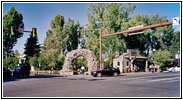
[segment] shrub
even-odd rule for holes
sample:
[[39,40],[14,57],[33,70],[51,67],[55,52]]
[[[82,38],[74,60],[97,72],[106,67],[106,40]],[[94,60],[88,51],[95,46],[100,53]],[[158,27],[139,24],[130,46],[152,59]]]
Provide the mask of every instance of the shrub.
[[173,64],[173,60],[172,57],[173,57],[169,51],[163,50],[159,50],[155,52],[152,56],[154,59],[154,64],[159,65],[161,69],[165,69],[164,68],[172,65]]
[[19,59],[15,57],[9,57],[4,59],[3,60],[3,67],[9,68],[13,70],[14,70],[17,65],[18,65],[19,61]]

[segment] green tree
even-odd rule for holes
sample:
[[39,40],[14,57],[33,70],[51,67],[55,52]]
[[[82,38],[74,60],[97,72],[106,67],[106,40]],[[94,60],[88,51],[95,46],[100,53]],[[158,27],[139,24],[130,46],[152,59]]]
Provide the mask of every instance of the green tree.
[[41,53],[38,58],[39,65],[40,63],[39,69],[44,70],[51,69],[48,67],[48,63],[45,58],[43,54]]
[[[135,5],[127,4],[121,4],[111,3],[105,4],[99,3],[101,4],[93,4],[89,7],[88,12],[88,19],[89,23],[86,28],[85,27],[82,31],[82,36],[84,43],[86,47],[87,48],[93,51],[97,57],[97,60],[99,60],[99,30],[103,30],[102,31],[103,34],[107,34],[121,31],[126,30],[131,27],[142,25],[146,26],[150,25],[157,24],[168,21],[166,17],[162,17],[158,15],[155,15],[151,17],[145,16],[147,15],[142,15],[130,16],[133,12],[135,8]],[[127,48],[128,49],[139,49],[139,51],[147,56],[149,56],[151,51],[160,49],[164,50],[168,50],[170,47],[172,43],[173,35],[173,29],[171,25],[170,26],[158,27],[159,28],[149,29],[144,31],[144,34],[134,35],[122,34],[108,37],[104,37],[102,40],[102,51],[103,57],[105,60],[104,65],[107,66],[112,66],[112,60],[115,56],[115,52],[119,50],[120,51],[125,52]]]
[[[151,45],[152,49],[156,49],[157,50],[159,49],[166,50],[170,47],[172,38],[173,36],[173,29],[171,25],[167,26],[165,26],[152,29],[152,31],[150,33],[152,37],[151,40],[152,38],[152,43]],[[151,25],[160,23],[164,22],[168,22],[167,18],[165,17],[161,17],[158,15],[154,15],[156,16],[152,16],[150,19],[150,23],[153,24]]]
[[61,70],[63,65],[64,65],[65,57],[66,56],[61,56],[63,57],[59,57],[57,60],[57,63],[55,67],[54,68],[54,69],[59,70]]
[[74,21],[69,18],[68,19],[65,23],[65,21],[63,16],[59,15],[57,15],[51,22],[51,28],[53,28],[46,33],[50,34],[49,33],[53,34],[60,40],[61,44],[61,48],[63,53],[65,53],[78,48],[79,35],[81,27],[80,26],[79,22],[77,21],[75,25]]
[[171,45],[169,49],[172,54],[172,55],[178,52],[180,52],[180,32],[174,32],[173,35],[173,39],[171,41]]
[[[102,31],[103,34],[107,34],[116,32],[121,31],[127,29],[127,23],[129,19],[129,15],[132,13],[136,6],[128,4],[112,3],[104,3],[106,4],[101,3],[99,4],[91,4],[91,5],[88,10],[88,21],[89,23],[85,29],[83,29],[82,33],[82,37],[85,45],[87,49],[93,50],[95,54],[97,57],[97,61],[99,58],[99,30],[103,30]],[[103,38],[102,43],[104,44],[102,45],[103,51],[104,59],[109,58],[113,58],[116,51],[117,50],[124,51],[122,52],[126,51],[126,47],[125,43],[124,38],[119,39],[119,35],[118,36],[114,36]],[[120,35],[120,36],[124,37],[126,34],[124,35]]]
[[[172,26],[165,26],[163,27],[159,27],[152,29],[144,30],[144,34],[140,34],[136,35],[127,36],[125,39],[127,47],[127,48],[132,49],[138,49],[147,56],[149,56],[149,52],[160,49],[164,50],[168,50],[168,49],[171,45],[171,41],[173,38],[173,30]],[[148,26],[149,25],[158,24],[163,22],[167,22],[168,21],[166,17],[160,17],[159,15],[155,15],[151,17],[150,17],[143,15],[138,15],[136,16],[132,16],[129,21],[128,24],[129,27],[132,27],[140,25]]]
[[15,57],[9,57],[4,59],[3,60],[3,67],[12,69],[13,71],[15,69],[19,62],[19,59]]
[[38,58],[34,56],[35,57],[31,57],[29,60],[30,65],[38,68],[39,66]]
[[[23,22],[23,18],[22,14],[18,13],[13,6],[3,17],[3,28],[9,28],[9,30],[11,26],[14,26],[15,29],[18,29],[19,27],[23,28],[24,27]],[[23,33],[19,33],[18,31],[15,31],[15,35],[13,36],[11,36],[10,31],[7,31],[3,30],[3,57],[8,57],[13,56],[13,50],[12,52],[13,47],[17,42],[18,38],[22,37],[23,35]]]
[[43,50],[41,56],[43,58],[40,58],[46,61],[46,64],[44,63],[46,66],[47,64],[48,69],[53,68],[57,65],[58,59],[61,57],[63,57],[62,53],[61,49],[62,50],[61,46],[61,42],[60,42],[59,38],[58,38],[53,34],[49,33],[47,37],[44,42]]
[[172,65],[173,63],[172,55],[169,51],[165,50],[159,50],[155,52],[152,56],[154,59],[154,64],[159,65],[161,69],[165,69],[163,68],[168,67]]
[[[68,19],[65,23],[64,16],[58,15],[51,21],[51,30],[48,30],[47,32],[47,36],[44,42],[43,51],[40,59],[44,59],[46,62],[47,63],[43,64],[47,66],[47,68],[61,69],[64,62],[65,54],[70,51],[78,48],[79,39],[79,35],[80,31],[79,29],[81,29],[79,22],[74,23],[74,21],[69,18]],[[39,60],[42,61],[44,60]]]
[[79,33],[80,25],[78,21],[75,25],[74,21],[69,18],[68,20],[64,25],[64,27],[62,31],[62,34],[65,34],[66,37],[64,39],[64,50],[65,50],[69,51],[74,50],[78,48],[79,39],[79,35],[80,31]]
[[37,56],[39,56],[40,50],[41,52],[40,45],[39,43],[38,45],[38,40],[37,36],[35,37],[34,38],[31,34],[30,36],[27,40],[27,44],[26,42],[25,46],[24,50],[25,48],[24,54],[25,54],[30,57]]
[[[142,54],[144,50],[145,51],[147,48],[147,42],[148,44],[150,40],[148,39],[149,35],[145,30],[144,32],[145,34],[129,35],[128,34],[125,38],[123,37],[119,37],[122,38],[126,39],[125,40],[125,42],[128,49],[139,49],[139,50]],[[136,16],[132,16],[129,20],[127,24],[128,28],[142,25],[145,26],[149,25],[149,20],[148,16],[142,15],[138,15]]]

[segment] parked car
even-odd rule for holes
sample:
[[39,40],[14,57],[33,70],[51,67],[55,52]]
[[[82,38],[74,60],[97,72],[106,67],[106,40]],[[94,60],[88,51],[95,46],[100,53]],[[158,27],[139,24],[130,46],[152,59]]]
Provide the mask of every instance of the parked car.
[[113,76],[111,75],[116,76],[119,74],[120,74],[120,70],[118,68],[114,68],[110,67],[111,68],[103,68],[97,71],[95,71],[91,72],[91,75],[95,77],[98,76],[96,77],[101,77],[103,75],[108,75]]
[[8,68],[4,68],[3,66],[3,79],[11,79],[11,75],[12,73]]
[[180,71],[180,66],[175,66],[177,67],[172,67],[167,70],[170,72],[175,72]]
[[14,71],[13,74],[13,76],[17,77],[15,76],[22,77],[29,77],[30,75],[30,66],[17,66]]

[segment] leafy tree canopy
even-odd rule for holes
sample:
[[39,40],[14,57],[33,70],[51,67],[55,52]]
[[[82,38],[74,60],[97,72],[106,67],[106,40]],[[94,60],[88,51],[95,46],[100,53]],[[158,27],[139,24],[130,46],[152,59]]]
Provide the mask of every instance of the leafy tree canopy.
[[12,69],[13,71],[15,69],[19,62],[18,58],[14,57],[7,57],[9,58],[4,58],[3,61],[3,67]]
[[52,29],[47,31],[47,36],[44,42],[43,51],[41,55],[43,60],[47,61],[46,62],[45,66],[46,65],[53,68],[57,66],[59,69],[58,65],[59,64],[60,64],[59,66],[62,66],[64,61],[65,54],[70,51],[78,48],[79,40],[79,35],[81,27],[80,26],[79,22],[73,23],[75,22],[71,19],[69,17],[67,21],[66,22],[63,16],[59,15],[58,15],[51,21],[51,25],[50,25]]
[[[9,28],[9,30],[11,26],[14,26],[15,29],[18,29],[19,27],[24,28],[23,22],[23,18],[22,14],[18,13],[13,6],[3,17],[3,28]],[[3,31],[3,57],[9,57],[13,55],[12,48],[13,50],[13,46],[17,43],[18,38],[22,37],[23,35],[23,33],[19,33],[18,31],[15,31],[15,35],[13,36],[12,37],[10,31]]]
[[160,66],[160,68],[168,67],[172,65],[173,63],[173,61],[172,56],[170,52],[166,50],[159,50],[155,52],[152,56],[154,58],[154,62],[155,64]]

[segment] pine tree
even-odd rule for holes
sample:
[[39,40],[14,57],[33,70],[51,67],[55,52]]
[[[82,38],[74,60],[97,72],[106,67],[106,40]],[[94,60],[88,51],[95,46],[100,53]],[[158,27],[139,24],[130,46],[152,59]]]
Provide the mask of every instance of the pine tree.
[[40,48],[40,44],[38,44],[38,39],[36,35],[36,37],[32,37],[32,35],[30,35],[30,36],[27,40],[27,44],[26,42],[25,46],[24,50],[25,48],[24,54],[25,54],[30,57],[36,56],[40,56],[39,55],[41,49]]

